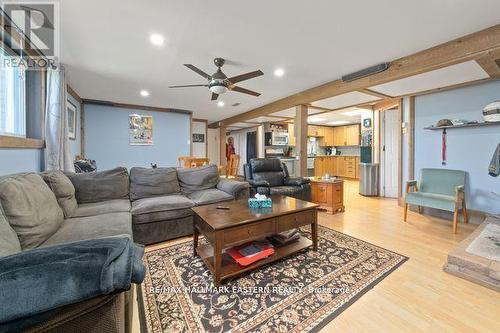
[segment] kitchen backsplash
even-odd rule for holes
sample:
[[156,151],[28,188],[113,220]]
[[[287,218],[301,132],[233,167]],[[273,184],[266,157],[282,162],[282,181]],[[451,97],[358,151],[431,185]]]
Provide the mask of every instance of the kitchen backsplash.
[[360,154],[360,147],[358,146],[344,146],[342,147],[337,147],[337,153],[338,155],[340,151],[340,155],[352,155],[359,156]]

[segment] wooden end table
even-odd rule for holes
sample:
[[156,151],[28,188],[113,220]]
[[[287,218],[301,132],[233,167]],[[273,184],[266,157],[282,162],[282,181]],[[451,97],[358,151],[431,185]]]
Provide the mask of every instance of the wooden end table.
[[[289,197],[279,195],[271,196],[273,203],[273,208],[250,209],[246,199],[208,205],[192,208],[195,214],[193,225],[193,240],[194,256],[199,255],[213,275],[215,285],[219,286],[222,280],[232,277],[275,261],[312,246],[314,251],[318,250],[317,204]],[[275,246],[275,253],[271,256],[247,266],[241,266],[223,251],[227,248],[243,244],[250,241],[261,239],[288,230],[301,227],[306,225],[311,225],[312,241],[302,236],[298,240],[285,245]],[[208,240],[208,244],[199,246],[198,241],[200,234]],[[228,210],[215,209],[218,206],[227,206]]]
[[325,210],[329,213],[333,214],[337,212],[344,212],[345,208],[343,200],[343,186],[344,182],[342,179],[336,178],[326,179],[316,178],[311,180],[311,185],[312,201],[320,205],[320,209]]

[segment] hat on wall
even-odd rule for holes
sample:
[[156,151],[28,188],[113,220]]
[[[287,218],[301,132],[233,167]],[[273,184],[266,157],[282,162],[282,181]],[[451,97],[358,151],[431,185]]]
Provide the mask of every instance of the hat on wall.
[[451,126],[453,126],[453,124],[451,120],[447,119],[442,119],[437,122],[436,127]]

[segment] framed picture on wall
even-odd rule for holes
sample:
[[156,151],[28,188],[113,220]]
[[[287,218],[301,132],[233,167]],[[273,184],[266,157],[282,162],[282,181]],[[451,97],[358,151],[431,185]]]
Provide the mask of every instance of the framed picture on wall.
[[149,145],[153,145],[153,117],[135,114],[129,114],[129,145],[143,145],[141,146]]
[[76,140],[76,125],[77,111],[77,107],[69,101],[67,103],[67,111],[68,131],[68,135],[70,140]]
[[205,143],[205,134],[193,133],[192,136],[193,136],[192,141],[194,143]]

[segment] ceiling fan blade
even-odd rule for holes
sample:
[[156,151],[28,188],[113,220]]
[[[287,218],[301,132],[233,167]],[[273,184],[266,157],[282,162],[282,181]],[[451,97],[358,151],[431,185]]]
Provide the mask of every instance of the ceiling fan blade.
[[192,87],[208,87],[208,85],[204,84],[195,84],[191,85],[181,85],[173,86],[169,86],[169,88],[175,88]]
[[191,64],[185,64],[183,65],[192,70],[198,74],[204,77],[208,80],[212,79],[210,78],[212,77],[200,69],[195,66]]
[[256,71],[250,72],[232,77],[228,79],[232,84],[257,77],[265,74],[260,70],[258,70]]
[[236,86],[231,87],[231,90],[242,93],[247,94],[254,96],[260,96],[261,94],[244,88]]
[[219,95],[215,93],[212,93],[211,100],[214,101],[212,100],[217,100]]

